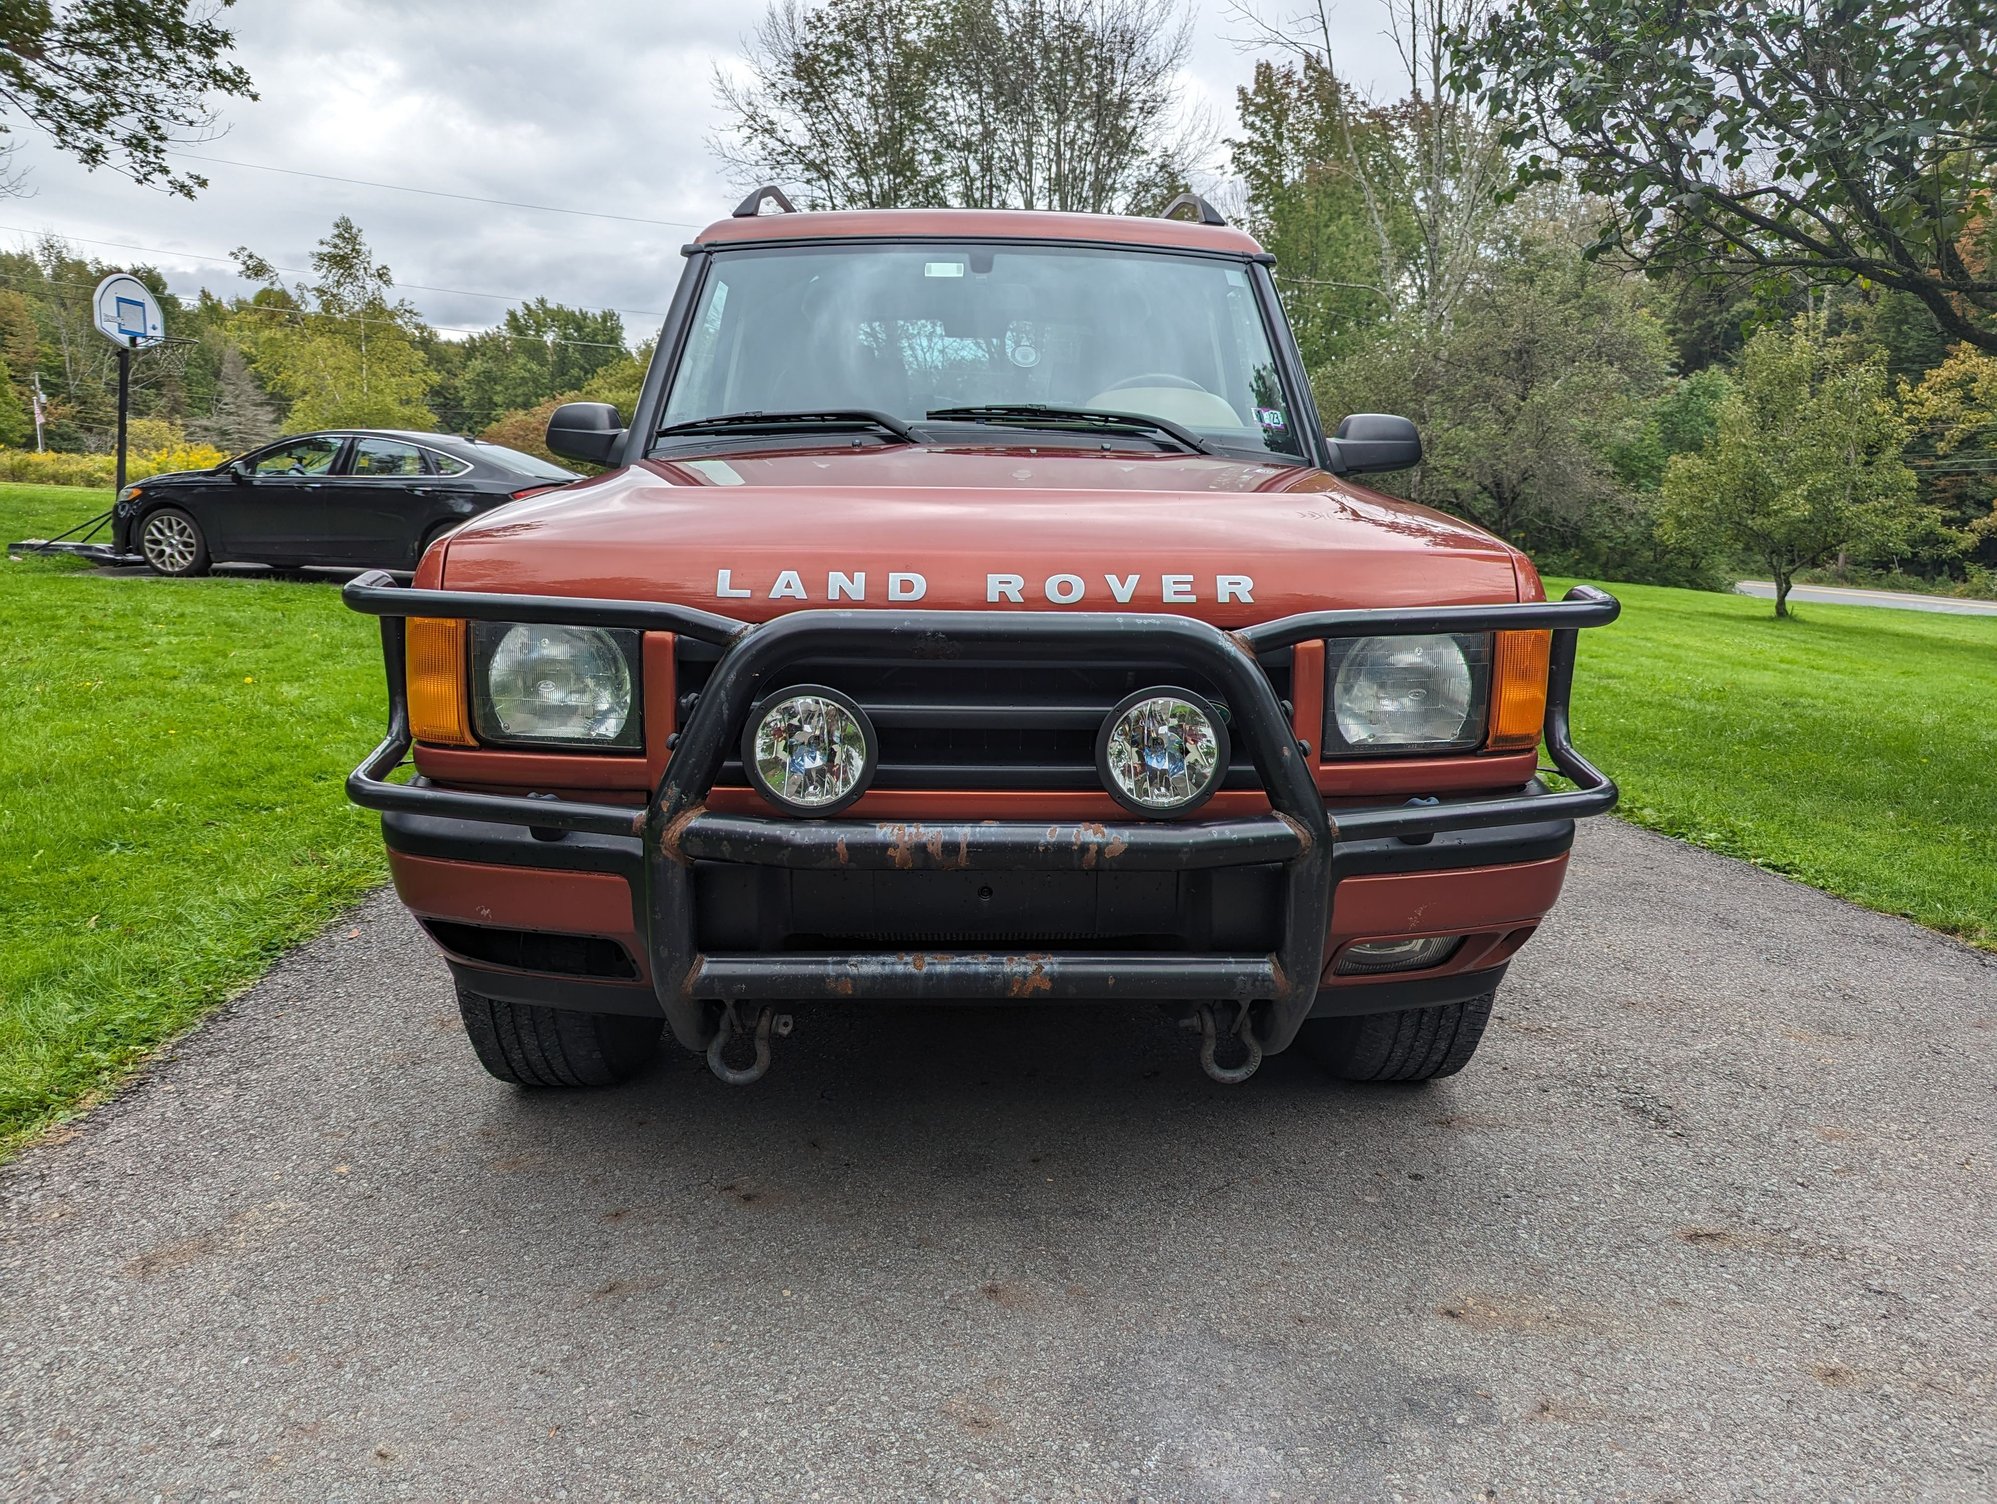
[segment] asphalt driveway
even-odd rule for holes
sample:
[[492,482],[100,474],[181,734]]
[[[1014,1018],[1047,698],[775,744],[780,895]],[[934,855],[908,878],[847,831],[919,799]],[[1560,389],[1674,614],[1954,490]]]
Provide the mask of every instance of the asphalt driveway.
[[287,961],[120,1098],[0,1172],[0,1495],[65,1500],[822,1498],[1986,1499],[1997,1489],[1997,1096],[1997,960],[1735,863],[1602,821],[1585,832],[1563,908],[1518,964],[1485,1048],[1466,1075],[1423,1090],[1335,1087],[1290,1055],[1234,1090],[1199,1075],[1190,1037],[1145,1014],[804,1014],[761,1087],[731,1092],[679,1054],[611,1095],[516,1095],[475,1071],[436,961],[393,903],[379,898]]

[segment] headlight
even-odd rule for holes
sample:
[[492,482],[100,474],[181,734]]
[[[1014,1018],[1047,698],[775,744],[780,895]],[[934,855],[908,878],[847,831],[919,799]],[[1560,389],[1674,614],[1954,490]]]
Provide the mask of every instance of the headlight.
[[641,746],[642,730],[634,698],[640,634],[630,631],[580,627],[482,622],[473,623],[474,720],[481,740],[629,750]]
[[834,815],[861,797],[871,780],[877,760],[877,742],[871,722],[859,705],[838,691],[816,686],[796,686],[780,692],[752,711],[745,733],[741,757],[751,782],[764,797],[785,812],[806,817]]
[[1442,634],[1420,636],[1376,637],[1329,643],[1325,756],[1333,759],[1340,755],[1462,750],[1477,747],[1484,737],[1489,674],[1490,640],[1487,634]]
[[1177,688],[1154,688],[1136,692],[1117,705],[1104,722],[1097,741],[1098,769],[1109,792],[1126,808],[1140,815],[1171,815],[1189,811],[1205,801],[1221,783],[1229,764],[1229,746],[1225,725],[1215,708],[1199,696]]

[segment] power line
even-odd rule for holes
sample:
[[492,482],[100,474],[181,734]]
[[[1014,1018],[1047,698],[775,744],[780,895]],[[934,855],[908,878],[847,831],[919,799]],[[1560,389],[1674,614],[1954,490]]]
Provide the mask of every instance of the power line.
[[364,180],[303,170],[200,155],[181,151],[175,151],[168,154],[190,160],[387,190],[489,205],[695,231],[704,227],[697,224],[504,200],[460,193]]
[[[234,267],[234,258],[83,237],[64,234],[57,237],[66,241],[115,248],[171,258],[184,258]],[[393,284],[396,288],[494,300],[511,304],[532,301],[524,296],[398,282]],[[608,311],[645,317],[664,318],[663,311],[615,308]],[[14,233],[33,236],[57,232],[0,225],[0,233]],[[272,265],[274,270],[295,275],[313,275],[312,270]]]

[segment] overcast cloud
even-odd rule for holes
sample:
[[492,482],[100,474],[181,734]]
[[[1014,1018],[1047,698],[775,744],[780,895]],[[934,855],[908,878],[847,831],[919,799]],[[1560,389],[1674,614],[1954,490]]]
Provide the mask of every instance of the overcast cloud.
[[[15,244],[52,230],[105,262],[156,264],[177,292],[246,290],[225,259],[244,244],[281,266],[300,269],[336,214],[351,214],[422,315],[438,326],[472,329],[496,323],[509,301],[539,295],[577,306],[618,308],[635,337],[659,320],[679,271],[679,249],[697,228],[727,213],[735,198],[707,143],[721,125],[711,89],[714,68],[734,63],[762,3],[619,0],[407,4],[407,0],[242,0],[227,14],[261,99],[225,107],[226,135],[192,152],[351,178],[672,222],[654,225],[496,207],[221,165],[196,164],[211,186],[190,204],[105,172],[87,173],[24,128],[14,134],[28,197],[0,198],[0,242]],[[1223,132],[1234,127],[1234,88],[1249,77],[1253,60],[1229,39],[1243,30],[1224,0],[1198,0],[1195,46],[1185,80],[1188,106],[1206,109]],[[1363,88],[1389,86],[1395,70],[1380,0],[1346,0],[1340,9],[1344,73]],[[1265,15],[1283,15],[1284,0],[1263,0]]]

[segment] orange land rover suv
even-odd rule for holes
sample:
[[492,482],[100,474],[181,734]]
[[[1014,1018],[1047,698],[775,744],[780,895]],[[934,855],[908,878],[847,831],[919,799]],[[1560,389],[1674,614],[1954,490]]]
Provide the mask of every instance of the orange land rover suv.
[[[1154,1002],[1199,1027],[1201,1063],[1217,1080],[1244,1080],[1265,1054],[1299,1044],[1338,1077],[1410,1082],[1457,1071],[1475,1050],[1508,962],[1557,899],[1576,817],[1609,810],[1617,791],[1570,743],[1567,709],[1578,630],[1613,620],[1617,602],[1587,587],[1551,603],[1526,557],[1477,527],[1366,489],[1353,476],[1416,465],[1421,443],[1405,419],[1357,413],[1324,433],[1259,246],[1191,196],[1157,219],[982,210],[798,213],[767,188],[694,241],[634,412],[569,403],[549,423],[548,448],[607,473],[474,519],[428,550],[410,587],[373,573],[347,586],[348,604],[381,619],[390,698],[389,735],[349,780],[351,798],[380,813],[397,891],[447,957],[471,1042],[488,1072],[521,1085],[611,1084],[643,1068],[666,1030],[731,1083],[757,1079],[793,1012],[868,999],[1060,1008]],[[1541,740],[1568,788],[1538,781]]]

